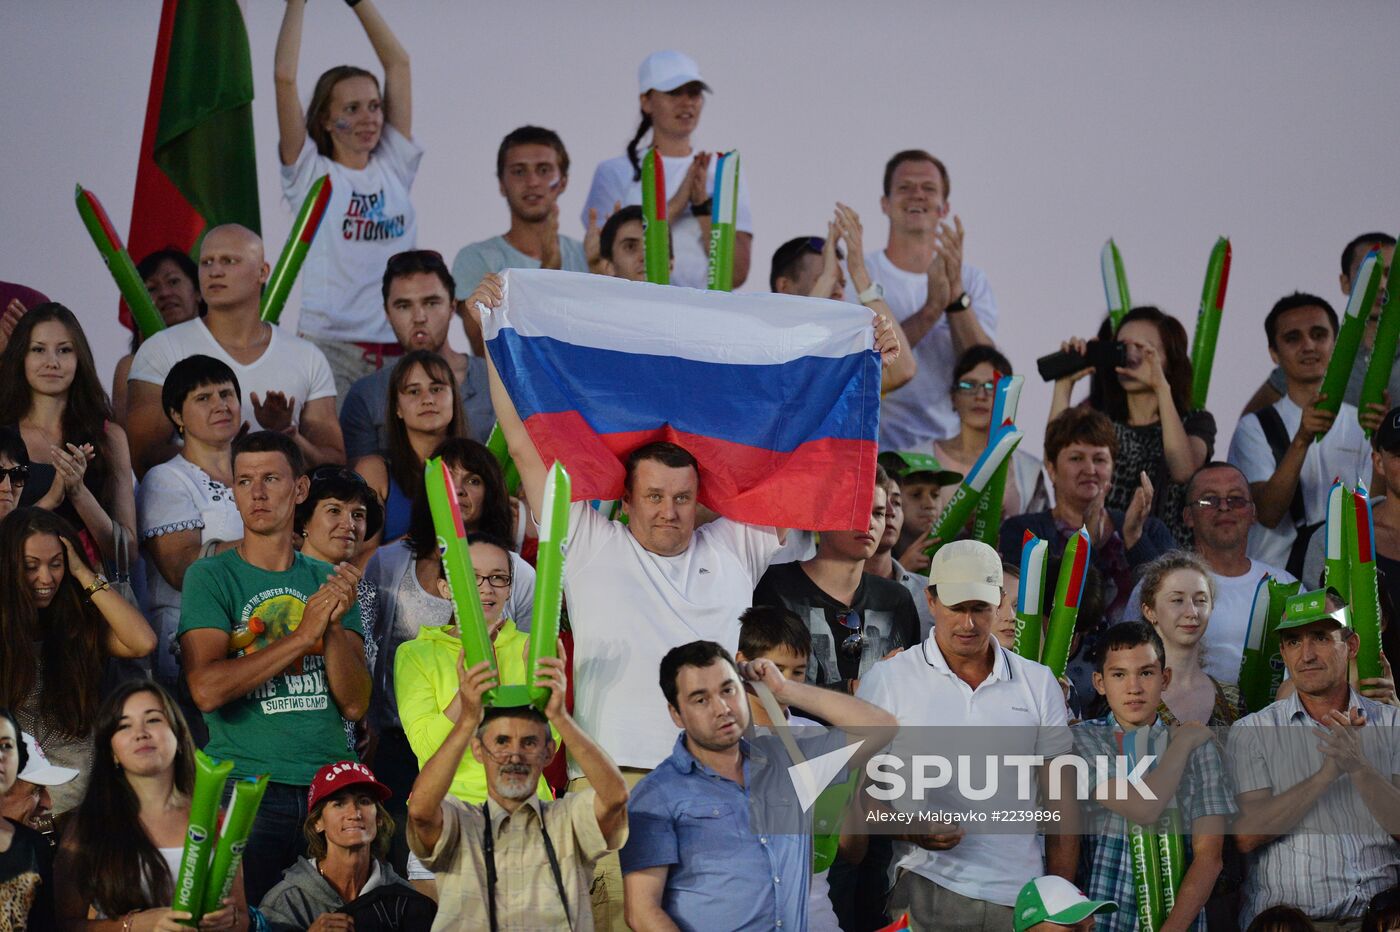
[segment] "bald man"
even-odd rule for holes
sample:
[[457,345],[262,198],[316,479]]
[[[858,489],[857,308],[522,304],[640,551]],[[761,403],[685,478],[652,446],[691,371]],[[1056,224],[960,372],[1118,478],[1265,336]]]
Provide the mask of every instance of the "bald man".
[[208,314],[166,329],[142,343],[130,367],[127,427],[134,467],[140,475],[179,452],[172,425],[161,405],[161,387],[171,366],[190,355],[203,354],[225,361],[236,373],[242,392],[242,418],[251,430],[266,429],[289,435],[301,449],[309,465],[345,462],[344,444],[335,409],[335,382],[324,354],[309,342],[260,320],[260,292],[270,273],[259,236],[241,225],[231,224],[211,228],[204,237],[199,260],[199,284]]

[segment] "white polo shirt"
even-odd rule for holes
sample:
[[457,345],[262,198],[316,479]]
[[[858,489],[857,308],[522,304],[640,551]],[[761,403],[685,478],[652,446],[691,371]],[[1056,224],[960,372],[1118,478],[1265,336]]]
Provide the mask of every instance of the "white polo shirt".
[[570,507],[570,526],[563,580],[574,638],[573,672],[575,695],[574,718],[620,766],[654,769],[673,752],[677,732],[659,685],[659,662],[670,649],[697,640],[713,640],[732,652],[737,649],[740,613],[752,605],[753,590],[779,546],[776,530],[719,519],[697,528],[688,549],[673,557],[662,556],[645,550],[623,523],[611,521],[583,501]]
[[[1005,749],[1004,754],[1039,754],[1047,758],[1073,750],[1063,691],[1046,666],[1025,659],[997,645],[993,671],[975,690],[952,672],[932,635],[919,646],[875,665],[861,680],[856,695],[894,714],[900,726],[1019,726],[1026,737],[1026,746]],[[1023,884],[1045,872],[1041,841],[1032,828],[1024,834],[967,834],[956,847],[943,851],[928,851],[907,842],[894,842],[893,873],[908,869],[962,896],[1012,907]],[[891,744],[891,753],[901,755],[900,736]],[[929,748],[910,749],[906,753],[929,753]]]

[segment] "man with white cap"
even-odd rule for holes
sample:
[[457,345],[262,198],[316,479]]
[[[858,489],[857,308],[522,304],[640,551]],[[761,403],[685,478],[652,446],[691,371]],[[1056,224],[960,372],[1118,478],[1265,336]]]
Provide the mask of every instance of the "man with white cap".
[[1095,928],[1095,914],[1118,912],[1117,903],[1105,900],[1090,900],[1070,882],[1059,876],[1050,875],[1035,878],[1023,885],[1015,905],[1014,932],[1055,932],[1062,929],[1090,932]]
[[[862,679],[856,695],[895,714],[902,729],[889,751],[904,762],[917,754],[939,753],[933,749],[914,745],[923,726],[972,726],[997,729],[998,755],[1039,755],[1046,763],[1032,769],[1039,783],[1040,809],[1050,810],[1054,828],[1044,835],[1044,855],[1034,825],[1019,834],[965,834],[959,825],[895,836],[895,882],[888,904],[892,917],[907,911],[913,929],[977,930],[1010,926],[1018,893],[1025,882],[1046,872],[1072,879],[1078,856],[1078,812],[1066,774],[1073,769],[1048,767],[1053,758],[1073,750],[1063,692],[1048,669],[1002,648],[991,633],[1002,594],[1002,563],[994,548],[978,541],[960,540],[942,546],[932,558],[926,597],[935,620],[932,635],[920,645],[874,666]],[[1016,807],[1035,810],[1036,800],[1019,800]],[[980,772],[971,777],[975,787],[987,778]]]
[[[642,203],[640,164],[644,149],[638,149],[643,137],[651,130],[651,144],[662,158],[666,193],[666,213],[672,238],[673,266],[670,284],[700,288],[707,286],[714,166],[710,153],[693,149],[690,137],[697,127],[709,87],[694,60],[680,51],[666,50],[651,53],[639,67],[641,121],[625,155],[602,161],[596,169],[581,219],[588,230],[599,228],[617,204],[629,205]],[[737,198],[733,283],[736,289],[746,280],[750,266],[753,230],[745,175],[741,170]]]
[[0,800],[0,817],[7,818],[41,832],[51,830],[52,802],[48,788],[69,783],[78,776],[79,770],[50,764],[33,736],[24,732],[22,736],[27,753],[27,764],[11,788]]

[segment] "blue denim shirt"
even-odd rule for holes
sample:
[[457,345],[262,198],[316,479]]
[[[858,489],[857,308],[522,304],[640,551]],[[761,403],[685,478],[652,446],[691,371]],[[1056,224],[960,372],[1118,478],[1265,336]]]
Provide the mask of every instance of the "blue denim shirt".
[[[661,907],[682,930],[806,930],[807,902],[812,865],[811,836],[800,828],[806,816],[800,810],[787,777],[788,758],[773,736],[742,740],[744,787],[699,763],[688,750],[682,732],[671,755],[634,787],[628,807],[629,839],[620,853],[623,874],[658,866],[670,867]],[[764,826],[787,827],[802,834],[760,834],[750,828],[750,790],[760,795],[768,812]],[[774,806],[791,812],[771,815]]]

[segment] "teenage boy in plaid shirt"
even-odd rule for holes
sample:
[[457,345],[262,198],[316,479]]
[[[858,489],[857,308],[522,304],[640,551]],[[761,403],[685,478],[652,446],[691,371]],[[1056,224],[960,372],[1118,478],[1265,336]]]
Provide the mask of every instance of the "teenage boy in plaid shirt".
[[[1098,932],[1132,932],[1136,927],[1136,886],[1133,880],[1128,820],[1150,826],[1174,799],[1180,811],[1188,867],[1161,932],[1205,929],[1203,909],[1221,869],[1223,840],[1227,820],[1236,810],[1210,728],[1192,721],[1172,729],[1167,749],[1142,780],[1158,799],[1150,800],[1124,780],[1114,777],[1108,781],[1104,800],[1089,804],[1078,879],[1090,900],[1112,900],[1120,905],[1119,912],[1099,917]],[[1170,681],[1171,671],[1164,668],[1164,647],[1155,630],[1145,622],[1121,622],[1107,629],[1097,653],[1093,685],[1109,704],[1111,714],[1073,726],[1076,749],[1092,766],[1095,755],[1119,756],[1121,734],[1145,727],[1166,728],[1157,715],[1162,693]]]

